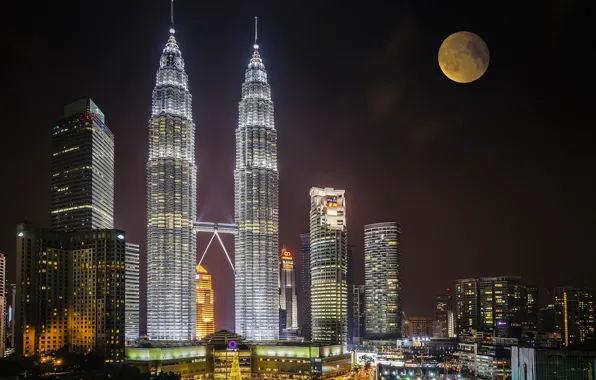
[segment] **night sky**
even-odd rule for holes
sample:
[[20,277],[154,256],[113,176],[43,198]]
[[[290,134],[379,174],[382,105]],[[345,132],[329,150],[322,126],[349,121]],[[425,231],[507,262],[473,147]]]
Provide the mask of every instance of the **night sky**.
[[[233,223],[233,175],[238,104],[245,70],[252,52],[254,16],[259,16],[259,44],[272,88],[279,142],[280,204],[280,243],[296,252],[299,248],[299,233],[308,231],[309,189],[313,186],[346,189],[349,242],[355,245],[357,282],[363,282],[363,224],[396,220],[403,226],[402,247],[404,309],[408,315],[434,316],[435,296],[458,278],[471,276],[522,275],[542,289],[562,285],[596,285],[594,240],[596,224],[596,174],[594,70],[593,3],[568,0],[490,2],[401,1],[221,1],[175,0],[176,36],[185,60],[193,97],[198,169],[199,220]],[[0,251],[8,254],[9,281],[14,281],[15,225],[26,218],[41,226],[50,226],[51,128],[61,118],[64,104],[90,96],[106,115],[106,122],[116,137],[116,227],[128,232],[128,240],[146,245],[146,167],[151,96],[160,56],[169,34],[169,4],[168,0],[86,1],[65,0],[34,3],[19,1],[3,6],[2,100],[0,151]],[[447,35],[464,29],[484,38],[492,56],[486,75],[472,84],[457,84],[444,77],[437,63],[437,50]],[[233,329],[233,274],[222,252],[214,248],[204,259],[215,285],[217,328]],[[200,236],[198,254],[202,253],[209,236]],[[233,239],[224,239],[233,251]]]

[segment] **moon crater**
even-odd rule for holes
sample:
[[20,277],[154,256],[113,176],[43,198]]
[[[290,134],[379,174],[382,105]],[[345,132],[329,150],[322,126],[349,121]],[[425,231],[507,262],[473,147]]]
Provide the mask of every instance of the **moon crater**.
[[464,31],[453,34],[446,38],[439,48],[438,59],[439,65],[443,73],[450,79],[459,83],[470,83],[480,78],[486,71],[488,67],[490,59],[490,55],[488,47],[484,41],[474,33]]

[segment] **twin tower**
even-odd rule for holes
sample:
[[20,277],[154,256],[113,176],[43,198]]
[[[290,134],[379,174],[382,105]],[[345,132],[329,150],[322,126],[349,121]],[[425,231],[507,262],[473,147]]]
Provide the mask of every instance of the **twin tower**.
[[[198,222],[196,198],[197,168],[195,158],[195,126],[192,113],[192,99],[181,51],[176,41],[174,29],[170,29],[170,36],[161,56],[153,95],[152,112],[149,123],[149,159],[147,165],[147,272],[147,332],[151,340],[186,341],[195,339],[195,277],[197,233],[211,229],[217,234],[217,224]],[[276,340],[279,334],[278,275],[279,240],[278,235],[278,202],[277,134],[274,124],[274,114],[270,87],[255,35],[254,51],[246,70],[239,107],[239,121],[236,130],[236,161],[234,175],[235,225],[226,227],[235,234],[235,332],[250,340]]]

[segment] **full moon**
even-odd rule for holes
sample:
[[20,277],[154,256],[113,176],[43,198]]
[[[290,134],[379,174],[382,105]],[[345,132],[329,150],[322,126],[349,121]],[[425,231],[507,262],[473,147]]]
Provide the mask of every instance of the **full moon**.
[[438,63],[443,73],[450,79],[459,83],[470,83],[480,78],[486,71],[488,67],[490,57],[489,50],[486,44],[480,37],[473,33],[465,31],[461,31],[453,34],[446,38],[440,47],[438,54]]

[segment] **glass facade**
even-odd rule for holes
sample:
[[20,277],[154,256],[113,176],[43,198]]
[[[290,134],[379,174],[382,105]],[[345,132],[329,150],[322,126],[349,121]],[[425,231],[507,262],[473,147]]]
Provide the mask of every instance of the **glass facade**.
[[523,347],[511,347],[511,368],[512,380],[588,380],[596,378],[596,351],[550,349],[546,349]]
[[140,249],[139,245],[126,242],[125,269],[125,325],[125,339],[128,341],[134,341],[139,339],[140,333]]
[[300,236],[301,240],[300,255],[300,294],[299,292],[300,325],[302,337],[307,341],[312,341],[311,326],[311,282],[310,259],[310,233],[302,233]]
[[347,302],[348,298],[347,279],[347,228],[345,191],[328,188],[311,188],[310,192],[311,204],[310,211],[311,305],[312,341],[333,344],[347,344],[347,325],[348,311]]
[[167,43],[162,53],[153,94],[152,113],[149,123],[149,159],[147,165],[147,230],[147,328],[149,338],[155,340],[191,340],[195,338],[195,286],[196,240],[193,224],[196,219],[196,192],[195,127],[192,117],[191,97],[183,59],[172,29]]
[[401,291],[401,226],[395,222],[386,222],[366,225],[364,229],[365,287],[365,335],[370,338],[398,338],[401,333],[402,318]]
[[234,172],[235,188],[235,219],[238,226],[238,232],[235,236],[235,331],[249,340],[266,340],[277,339],[279,335],[278,259],[279,251],[278,179],[277,156],[277,132],[274,126],[274,111],[270,86],[267,81],[267,74],[256,44],[255,49],[245,74],[245,81],[242,87],[242,98],[239,104],[239,120],[236,132],[236,167]]
[[54,126],[52,134],[52,178],[51,183],[52,205],[52,228],[64,232],[114,228],[114,136],[104,123],[104,115],[91,99],[86,98],[65,106],[63,119]]

